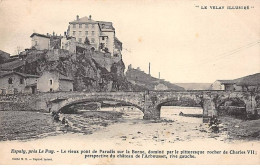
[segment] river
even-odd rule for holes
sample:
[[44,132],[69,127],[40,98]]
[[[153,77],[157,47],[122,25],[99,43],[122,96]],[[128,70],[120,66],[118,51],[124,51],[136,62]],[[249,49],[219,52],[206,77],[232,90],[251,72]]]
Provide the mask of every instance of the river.
[[[172,106],[162,106],[161,109],[161,119],[169,120],[173,120],[181,122],[194,123],[202,123],[204,119],[196,117],[192,117],[180,116],[179,113],[181,112],[184,114],[189,114],[202,115],[203,113],[203,109],[199,107],[190,107]],[[122,118],[127,120],[136,119],[143,119],[143,112],[136,108],[131,106],[126,106],[122,107],[109,107],[101,108],[101,111],[113,111],[122,112],[123,114]]]

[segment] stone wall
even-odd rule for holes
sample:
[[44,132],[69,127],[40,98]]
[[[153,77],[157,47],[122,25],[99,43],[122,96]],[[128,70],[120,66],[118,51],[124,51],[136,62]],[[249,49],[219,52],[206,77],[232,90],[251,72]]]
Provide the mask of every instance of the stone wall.
[[[253,94],[248,92],[231,92],[217,91],[213,92],[205,91],[192,91],[194,92],[185,91],[157,92],[153,91],[153,92],[95,92],[91,93],[83,92],[67,92],[45,93],[39,93],[35,95],[4,95],[0,96],[0,110],[42,110],[47,112],[50,108],[55,111],[57,111],[67,106],[74,104],[87,102],[110,101],[115,101],[124,103],[132,105],[138,108],[144,112],[144,119],[160,119],[160,106],[166,102],[183,100],[188,98],[193,100],[202,106],[203,110],[204,117],[210,117],[218,114],[217,112],[219,101],[223,101],[219,103],[222,104],[224,100],[225,102],[227,97],[235,97],[239,98],[245,102],[246,108],[246,116],[253,116],[257,111],[255,97],[260,95],[260,93]],[[234,110],[230,106],[226,114],[232,114]]]

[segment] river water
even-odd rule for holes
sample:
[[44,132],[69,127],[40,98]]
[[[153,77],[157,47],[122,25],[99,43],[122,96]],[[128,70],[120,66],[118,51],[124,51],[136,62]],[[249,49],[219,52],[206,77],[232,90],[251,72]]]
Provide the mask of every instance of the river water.
[[[198,107],[190,107],[172,106],[162,106],[161,109],[161,119],[172,120],[183,122],[194,123],[202,123],[204,119],[196,117],[192,117],[180,116],[179,113],[181,112],[185,114],[197,114],[195,115],[201,114],[203,113],[203,109]],[[125,106],[123,107],[111,107],[101,108],[101,111],[113,111],[122,112],[123,114],[122,118],[131,120],[132,119],[143,119],[143,112],[138,109],[134,107],[129,106]]]

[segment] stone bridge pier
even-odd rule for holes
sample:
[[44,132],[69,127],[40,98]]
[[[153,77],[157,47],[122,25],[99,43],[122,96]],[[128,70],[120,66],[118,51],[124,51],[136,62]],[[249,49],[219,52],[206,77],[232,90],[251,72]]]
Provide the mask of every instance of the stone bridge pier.
[[164,103],[171,102],[176,102],[189,101],[201,106],[203,110],[203,118],[207,118],[212,117],[217,115],[217,111],[215,105],[215,103],[213,97],[211,97],[211,95],[204,94],[200,94],[196,93],[196,94],[191,93],[171,92],[165,92],[160,93],[156,92],[155,93],[151,93],[145,94],[144,103],[145,101],[143,113],[144,111],[144,119],[159,119],[161,114],[161,107]]

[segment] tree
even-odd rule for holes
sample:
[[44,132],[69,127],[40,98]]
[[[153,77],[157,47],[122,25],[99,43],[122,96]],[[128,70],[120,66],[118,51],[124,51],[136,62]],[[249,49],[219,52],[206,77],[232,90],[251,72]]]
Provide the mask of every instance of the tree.
[[90,45],[90,41],[89,41],[88,37],[86,37],[84,43],[84,44],[89,45]]

